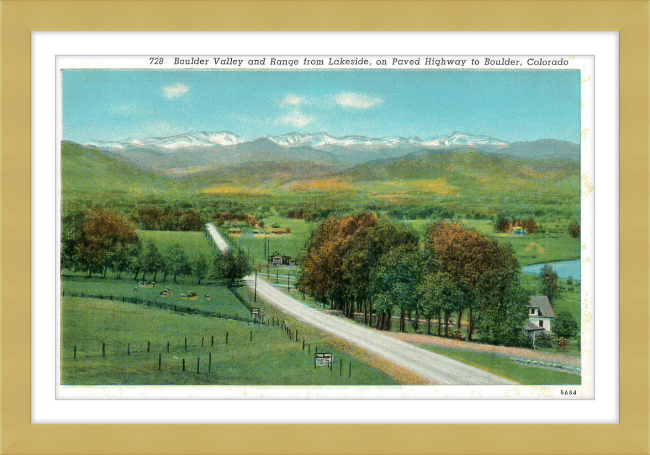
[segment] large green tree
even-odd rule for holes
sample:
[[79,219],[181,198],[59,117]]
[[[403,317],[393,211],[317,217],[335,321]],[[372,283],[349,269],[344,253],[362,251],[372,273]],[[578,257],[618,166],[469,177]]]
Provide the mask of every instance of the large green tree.
[[511,246],[502,246],[497,241],[461,224],[447,221],[439,221],[428,226],[425,233],[426,247],[436,262],[438,270],[448,276],[459,294],[458,308],[460,325],[463,309],[469,309],[468,340],[472,339],[474,328],[474,314],[476,310],[482,311],[493,305],[498,305],[506,296],[518,278],[520,269]]
[[177,280],[177,276],[191,274],[191,268],[185,252],[179,243],[174,243],[166,250],[163,256],[163,260],[166,265],[165,268],[166,272],[171,273],[173,277],[173,281],[175,284]]
[[432,270],[425,274],[422,279],[419,286],[420,297],[428,323],[428,331],[430,334],[430,318],[437,314],[437,333],[440,337],[442,325],[444,324],[445,330],[444,335],[449,336],[449,320],[453,312],[457,310],[459,306],[459,302],[463,302],[463,295],[449,274],[438,270]]
[[158,271],[162,269],[163,265],[163,257],[159,251],[156,244],[152,241],[147,241],[142,250],[139,259],[140,268],[143,272],[142,280],[146,282],[146,276],[149,272],[154,274],[152,281],[156,281]]
[[550,302],[553,303],[554,299],[559,296],[559,287],[558,276],[551,266],[547,264],[542,269],[540,275],[542,287],[542,293],[548,297]]
[[522,329],[528,317],[528,305],[529,296],[521,287],[518,281],[514,280],[508,287],[502,298],[492,302],[488,305],[483,305],[479,314],[477,322],[482,336],[483,341],[493,344],[501,344],[511,346],[518,345],[523,336]]
[[419,250],[411,245],[400,245],[382,256],[373,272],[373,294],[381,296],[399,308],[400,316],[400,332],[405,332],[405,316],[417,308],[419,299],[418,286],[422,269],[422,260]]
[[252,269],[249,261],[246,255],[242,252],[230,250],[223,255],[223,277],[227,279],[229,284],[232,285],[251,273]]
[[61,248],[60,252],[61,258],[61,270],[66,269],[71,269],[77,266],[76,245],[80,235],[81,228],[84,223],[86,215],[79,206],[66,204],[63,209],[61,215]]

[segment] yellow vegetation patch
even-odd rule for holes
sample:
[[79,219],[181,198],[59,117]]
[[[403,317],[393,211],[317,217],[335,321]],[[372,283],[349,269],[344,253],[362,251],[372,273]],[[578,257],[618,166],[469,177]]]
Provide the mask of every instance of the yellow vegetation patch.
[[330,179],[310,180],[305,180],[286,184],[282,186],[282,189],[286,191],[311,191],[315,190],[324,191],[348,191],[353,189],[353,186],[348,183],[341,180],[341,178],[328,178]]
[[543,254],[545,253],[545,249],[540,245],[536,243],[532,242],[525,248],[524,252],[529,252],[536,248],[536,250],[538,253]]
[[217,186],[211,188],[205,189],[201,192],[208,194],[221,195],[245,195],[252,194],[255,192],[246,188],[242,188],[227,186]]

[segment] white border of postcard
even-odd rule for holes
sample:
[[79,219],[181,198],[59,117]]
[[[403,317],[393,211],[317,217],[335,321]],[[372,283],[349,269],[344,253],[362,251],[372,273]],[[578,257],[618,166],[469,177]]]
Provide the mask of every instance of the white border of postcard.
[[[451,33],[373,33],[372,40],[364,33],[302,33],[299,40],[293,33],[252,33],[240,33],[225,46],[226,33],[156,33],[155,39],[144,33],[88,32],[79,40],[79,32],[37,32],[33,34],[32,103],[32,367],[33,419],[39,422],[156,423],[220,422],[225,423],[342,423],[340,415],[346,415],[344,422],[366,423],[508,423],[613,422],[618,420],[618,137],[618,35],[614,33],[546,33],[518,32],[515,40],[510,32],[482,34],[479,41],[477,32]],[[583,400],[566,400],[560,392],[568,386],[487,386],[303,387],[218,387],[208,386],[56,387],[52,397],[52,384],[58,384],[58,351],[38,347],[49,346],[58,334],[58,279],[56,253],[58,234],[56,227],[58,194],[52,193],[58,168],[57,151],[60,147],[59,98],[54,98],[60,68],[128,68],[149,67],[149,56],[286,56],[309,55],[377,56],[408,55],[413,56],[470,55],[478,56],[563,57],[571,62],[565,67],[582,70],[582,178],[594,184],[596,192],[583,192],[582,211],[582,284],[582,386],[571,386]],[[418,399],[437,399],[434,413],[376,411],[383,405],[376,399],[397,399],[390,406],[409,409]],[[219,409],[230,408],[230,413],[190,412],[214,398],[231,400],[220,402]],[[344,403],[351,412],[340,413],[332,404],[343,398],[365,398]],[[279,411],[266,405],[269,399],[288,399]],[[151,412],[163,403],[178,408],[178,412]],[[594,318],[595,295],[599,302],[607,302]],[[120,401],[120,412],[111,412]],[[599,228],[595,239],[594,219]],[[166,399],[193,401],[148,401]],[[106,57],[108,53],[125,57]],[[99,400],[108,398],[135,400]],[[493,399],[502,399],[496,407]],[[134,412],[123,412],[126,406]]]

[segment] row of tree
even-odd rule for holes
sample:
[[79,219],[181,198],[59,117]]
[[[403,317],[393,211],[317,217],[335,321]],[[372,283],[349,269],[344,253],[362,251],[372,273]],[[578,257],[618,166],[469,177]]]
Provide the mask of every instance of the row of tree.
[[475,330],[479,330],[483,341],[506,344],[518,344],[526,317],[528,297],[519,286],[519,266],[511,247],[505,247],[476,231],[451,222],[435,222],[427,227],[423,243],[417,232],[407,225],[384,219],[380,220],[373,214],[366,213],[356,216],[329,218],[313,231],[309,245],[301,263],[302,273],[297,287],[352,319],[355,312],[363,312],[366,325],[376,321],[377,329],[390,330],[394,311],[399,312],[400,330],[405,331],[406,318],[414,317],[415,329],[423,316],[430,334],[432,319],[437,318],[439,335],[444,325],[445,335],[449,335],[449,323],[452,315],[457,315],[458,328],[465,312],[468,317],[468,339],[473,339]]
[[163,209],[153,206],[134,208],[129,215],[130,220],[140,229],[145,230],[187,231],[201,231],[205,223],[204,219],[200,212],[192,209],[188,210]]
[[206,247],[207,254],[190,258],[179,243],[174,243],[161,252],[154,241],[142,242],[138,237],[134,227],[119,213],[100,210],[87,210],[71,209],[63,212],[62,217],[61,250],[61,269],[82,270],[90,276],[94,273],[100,273],[104,276],[109,269],[120,279],[123,272],[135,273],[133,279],[156,281],[160,272],[165,282],[169,274],[175,283],[178,276],[194,276],[199,285],[203,279],[224,279],[231,284],[249,274],[251,270],[247,257],[241,251],[230,251],[224,254]]

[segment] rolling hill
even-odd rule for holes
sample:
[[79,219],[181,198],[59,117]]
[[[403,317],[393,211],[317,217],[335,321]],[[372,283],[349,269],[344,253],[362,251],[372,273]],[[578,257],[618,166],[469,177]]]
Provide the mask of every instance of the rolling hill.
[[63,141],[61,147],[61,172],[62,192],[63,196],[107,194],[154,194],[171,192],[179,189],[179,184],[172,179],[138,168],[128,161],[116,155],[100,151],[71,142]]

